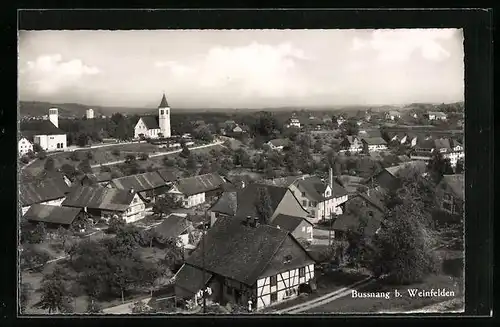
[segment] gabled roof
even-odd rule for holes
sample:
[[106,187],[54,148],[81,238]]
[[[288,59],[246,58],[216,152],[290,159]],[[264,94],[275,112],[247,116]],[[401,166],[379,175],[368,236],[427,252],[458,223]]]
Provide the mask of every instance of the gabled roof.
[[165,168],[157,171],[158,174],[162,177],[165,182],[173,182],[179,178],[181,176],[177,172],[171,169]]
[[427,169],[427,165],[426,162],[418,160],[414,160],[416,161],[412,161],[406,162],[396,166],[390,167],[385,168],[385,170],[393,176],[398,177],[397,175],[402,169],[411,167],[423,172]]
[[434,112],[430,111],[429,110],[428,115],[433,115],[442,117],[446,117],[446,114],[443,112]]
[[62,198],[64,197],[66,193],[70,191],[69,187],[64,180],[64,177],[61,175],[58,177],[49,178],[45,179],[41,179],[34,181],[19,183],[19,200],[22,206],[28,206],[34,204]]
[[194,266],[188,264],[184,264],[174,277],[175,283],[176,286],[195,294],[201,289],[205,286],[212,276],[212,274],[204,271]]
[[86,174],[81,178],[87,178],[94,182],[98,183],[105,182],[112,180],[112,176],[110,172],[101,172],[103,173],[98,173]]
[[455,174],[451,175],[444,175],[441,183],[443,183],[447,185],[456,197],[462,200],[466,199],[465,198],[465,182],[464,175],[462,174]]
[[296,180],[296,184],[302,189],[304,189],[307,194],[310,195],[313,200],[318,201],[322,201],[324,198],[323,194],[327,188],[327,184],[322,181],[319,177],[315,176],[311,176],[304,178],[300,178]]
[[43,120],[39,121],[35,121],[23,122],[20,127],[22,134],[31,137],[35,135],[59,135],[66,134],[66,132],[57,127],[49,120]]
[[165,108],[169,107],[165,94],[163,94],[160,105],[159,104],[158,108]]
[[281,214],[280,214],[274,218],[270,225],[275,227],[278,228],[283,229],[291,233],[294,232],[297,227],[303,222],[305,222],[312,226],[313,224],[306,219],[301,217],[292,216]]
[[159,225],[155,227],[155,231],[164,238],[176,238],[189,227],[189,224],[186,217],[178,215],[171,214]]
[[[345,232],[350,231],[358,233],[363,218],[355,215],[344,214],[337,217],[332,226],[332,229]],[[363,231],[364,236],[371,236],[375,235],[376,231],[381,227],[381,221],[375,218],[371,217],[372,218],[366,218],[366,224]]]
[[[219,218],[214,225],[208,232],[202,244],[206,246],[198,246],[187,260],[187,264],[201,268],[202,266],[209,272],[217,274],[243,283],[251,286],[257,281],[273,257],[288,237],[294,238],[287,231],[270,226],[261,224],[256,227],[247,226],[243,217],[235,217],[233,218]],[[314,262],[311,257],[311,262]]]
[[192,195],[204,192],[207,192],[215,190],[221,187],[221,185],[225,183],[224,179],[220,175],[213,173],[186,178],[179,179],[176,184],[178,190],[183,194],[188,195]]
[[148,172],[145,173],[127,176],[118,178],[111,180],[110,185],[118,189],[128,190],[132,189],[137,192],[141,192],[165,186],[166,184],[165,180],[162,178],[158,172]]
[[359,193],[358,196],[375,207],[382,212],[385,212],[386,208],[384,201],[385,196],[384,192],[380,189],[374,188],[375,189],[370,189],[369,192],[365,193]]
[[[258,189],[261,187],[266,188],[270,198],[272,212],[274,212],[283,199],[285,195],[289,190],[288,188],[269,185],[254,183],[256,184],[251,184],[246,187],[238,194],[236,215],[238,216],[245,217],[250,216],[255,217],[257,214],[255,203],[256,203],[258,195]],[[298,203],[298,204],[300,208],[300,203]]]
[[101,209],[113,211],[118,211],[122,212],[127,210],[136,194],[129,191],[112,188],[83,186],[74,189],[71,193],[67,195],[66,199],[63,201],[62,206],[82,208],[86,207],[94,209]]
[[449,139],[445,138],[434,139],[435,148],[438,149],[451,149],[451,148],[450,144]]
[[278,139],[274,139],[269,141],[273,146],[278,147],[283,146],[283,147],[287,146],[290,142],[289,143],[289,139],[284,138],[280,138]]
[[417,139],[416,148],[427,149],[434,149],[435,147],[435,143],[433,139],[426,139],[422,137],[418,137]]
[[388,143],[381,137],[372,137],[370,138],[363,138],[362,141],[369,145],[384,145]]
[[307,177],[310,175],[298,175],[296,176],[289,176],[271,179],[269,180],[265,180],[261,183],[264,183],[270,185],[281,187],[288,187],[292,184],[297,180],[303,177]]
[[215,212],[216,212],[228,215],[233,216],[236,214],[238,203],[238,192],[232,191],[228,192],[224,192],[214,204],[210,209],[210,211]]
[[51,223],[65,225],[70,225],[81,211],[81,208],[76,208],[64,207],[49,205],[37,204],[33,204],[26,213],[23,217],[29,221],[36,222]]
[[144,117],[140,117],[147,129],[159,129],[159,120],[158,116],[142,116]]

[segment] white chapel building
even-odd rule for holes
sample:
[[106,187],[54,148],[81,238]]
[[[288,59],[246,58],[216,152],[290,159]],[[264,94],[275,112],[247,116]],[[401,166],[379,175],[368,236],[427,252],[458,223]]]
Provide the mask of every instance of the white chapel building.
[[44,150],[48,152],[53,151],[65,151],[67,148],[67,135],[63,130],[59,129],[58,120],[58,108],[49,108],[49,120],[45,120],[38,124],[33,132],[33,143],[39,145]]
[[170,108],[166,99],[165,93],[163,96],[161,102],[158,108],[158,116],[144,116],[140,118],[134,128],[134,138],[139,138],[142,136],[146,138],[157,138],[162,137],[167,138],[171,137],[170,116]]

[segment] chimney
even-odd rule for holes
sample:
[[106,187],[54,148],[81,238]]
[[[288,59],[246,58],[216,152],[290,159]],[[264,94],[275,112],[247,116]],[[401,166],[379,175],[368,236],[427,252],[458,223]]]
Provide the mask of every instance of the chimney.
[[332,189],[333,187],[333,170],[331,166],[329,169],[329,185]]
[[254,217],[253,223],[253,227],[257,227],[259,224],[259,219],[258,217]]
[[249,227],[251,224],[251,218],[252,217],[248,216],[246,218],[246,223]]
[[135,192],[136,191],[132,188],[129,190],[130,194],[134,194]]
[[58,109],[56,108],[50,108],[49,111],[49,119],[55,127],[58,127]]

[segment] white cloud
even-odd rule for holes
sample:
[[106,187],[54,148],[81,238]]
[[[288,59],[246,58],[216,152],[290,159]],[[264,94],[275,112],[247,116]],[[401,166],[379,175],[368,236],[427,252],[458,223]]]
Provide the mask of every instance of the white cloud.
[[33,61],[28,61],[25,66],[20,68],[20,78],[21,84],[25,84],[30,88],[34,88],[34,91],[40,94],[49,94],[54,93],[64,88],[72,86],[86,76],[95,75],[101,72],[97,67],[89,66],[78,59],[73,59],[65,62],[60,54],[48,55],[40,56]]
[[452,38],[456,30],[452,29],[400,29],[398,30],[377,30],[373,32],[370,41],[364,41],[357,38],[353,38],[351,50],[356,51],[369,47],[378,52],[377,60],[385,62],[403,62],[408,60],[414,51],[419,51],[423,58],[432,61],[441,61],[450,57],[450,53],[440,44],[440,41]]
[[[277,97],[291,95],[298,96],[308,94],[314,90],[314,86],[308,81],[298,79],[297,69],[300,62],[314,60],[301,49],[295,47],[289,43],[285,43],[274,46],[254,42],[246,46],[240,47],[213,47],[200,59],[189,62],[178,62],[174,61],[156,62],[154,66],[167,68],[177,77],[182,76],[185,82],[195,85],[207,91],[213,90],[219,92],[224,88],[229,92],[236,91],[245,96]],[[312,86],[312,90],[307,88]]]

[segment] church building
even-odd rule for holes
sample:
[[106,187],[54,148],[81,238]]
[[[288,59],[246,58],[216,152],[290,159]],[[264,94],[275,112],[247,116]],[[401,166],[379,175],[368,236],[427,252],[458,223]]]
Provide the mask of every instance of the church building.
[[134,138],[140,138],[141,136],[147,138],[156,138],[163,137],[167,138],[171,137],[170,118],[170,108],[166,99],[165,93],[163,96],[161,102],[158,108],[158,116],[145,116],[140,118],[134,128]]

